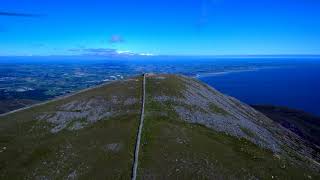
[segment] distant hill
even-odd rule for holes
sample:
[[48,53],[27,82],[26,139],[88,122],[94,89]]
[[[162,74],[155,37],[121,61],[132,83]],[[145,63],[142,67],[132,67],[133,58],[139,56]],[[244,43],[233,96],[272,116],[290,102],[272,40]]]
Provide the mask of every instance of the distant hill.
[[271,119],[274,120],[292,132],[293,132],[302,138],[309,142],[311,142],[318,146],[320,146],[320,117],[318,117],[300,110],[291,109],[286,107],[273,106],[269,105],[253,105],[252,107],[261,112],[267,116]]
[[17,92],[9,92],[2,90],[0,90],[0,114],[10,112],[10,111],[25,107],[34,104],[53,98],[53,96],[46,95],[44,94],[45,90],[32,90]]
[[[285,120],[271,119],[249,106],[231,97],[222,94],[216,90],[194,79],[173,75],[155,75],[149,74],[146,78],[146,89],[144,116],[144,122],[140,147],[138,169],[138,179],[320,179],[320,153],[314,133],[306,133],[309,138],[302,137],[295,129],[289,128],[284,125]],[[130,179],[142,103],[142,76],[115,82],[79,93],[71,96],[0,117],[0,179]],[[308,128],[310,123],[300,126]]]

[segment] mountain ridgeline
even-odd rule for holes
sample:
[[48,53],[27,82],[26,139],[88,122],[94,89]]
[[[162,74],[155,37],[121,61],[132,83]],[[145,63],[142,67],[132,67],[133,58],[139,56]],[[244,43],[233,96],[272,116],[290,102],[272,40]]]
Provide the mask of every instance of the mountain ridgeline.
[[[145,78],[145,87],[142,76],[114,82],[94,88],[63,98],[4,115],[0,119],[0,179],[130,179],[132,174],[138,131],[141,120],[141,112],[144,112],[144,122],[141,132],[137,170],[137,179],[320,179],[320,149],[316,142],[309,133],[307,138],[278,121],[271,119],[249,106],[232,97],[227,96],[208,86],[194,79],[175,75],[161,75],[147,74]],[[144,98],[144,111],[141,110]]]

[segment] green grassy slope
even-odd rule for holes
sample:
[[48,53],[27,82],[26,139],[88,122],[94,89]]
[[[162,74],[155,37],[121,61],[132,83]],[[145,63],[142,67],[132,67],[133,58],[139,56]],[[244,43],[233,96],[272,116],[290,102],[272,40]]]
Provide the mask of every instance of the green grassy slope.
[[[265,116],[246,105],[232,98],[224,95],[195,80],[173,75],[148,75],[146,80],[146,94],[145,117],[139,156],[138,173],[138,179],[320,179],[319,166],[315,166],[313,162],[303,157],[302,151],[309,159],[314,152],[304,146],[303,142],[289,132],[285,132]],[[0,117],[0,179],[130,179],[134,148],[140,117],[142,82],[142,77],[116,82],[49,103]],[[315,160],[320,156],[314,153]]]
[[[143,131],[142,145],[140,155],[139,173],[139,178],[144,179],[248,179],[300,179],[319,178],[319,174],[316,172],[300,165],[294,164],[288,157],[280,155],[256,145],[244,138],[238,138],[213,130],[198,123],[188,123],[177,114],[175,110],[175,106],[184,106],[191,109],[196,108],[189,104],[178,103],[175,99],[183,97],[183,91],[186,87],[185,83],[180,77],[163,75],[164,76],[149,76],[147,79],[147,89],[145,123]],[[219,108],[213,108],[214,113],[223,114],[229,113]],[[159,102],[159,98],[154,97],[166,96],[165,100]]]
[[[103,179],[107,178],[114,179],[127,179],[130,177],[135,139],[140,113],[141,83],[143,78],[138,78],[121,82],[117,82],[69,97],[68,98],[16,113],[0,118],[0,179],[40,179],[44,178],[61,179],[73,178],[88,179]],[[63,109],[63,105],[73,102],[77,103],[89,101],[93,99],[99,100],[104,99],[108,102],[116,98],[118,101],[105,111],[112,111],[113,115],[109,117],[105,117],[93,123],[88,123],[86,119],[80,119],[74,118],[66,124],[65,128],[55,133],[50,132],[56,125],[38,117],[46,113],[53,117],[55,111],[72,111]],[[81,111],[88,111],[84,108],[87,104],[80,104],[74,113],[81,113]],[[75,130],[69,129],[75,123],[84,123],[82,128]],[[138,99],[131,103],[124,103],[127,99]],[[92,108],[102,108],[97,104],[93,103]]]

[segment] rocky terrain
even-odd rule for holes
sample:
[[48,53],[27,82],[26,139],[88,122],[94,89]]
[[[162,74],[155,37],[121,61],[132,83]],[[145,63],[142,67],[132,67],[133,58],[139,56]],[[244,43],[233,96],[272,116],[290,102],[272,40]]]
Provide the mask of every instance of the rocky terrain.
[[223,132],[238,138],[244,138],[252,142],[257,145],[270,150],[276,153],[280,153],[284,150],[280,146],[287,146],[294,149],[296,151],[300,151],[302,156],[306,156],[312,158],[316,158],[319,162],[319,149],[315,147],[310,148],[307,141],[296,133],[290,131],[282,126],[278,126],[275,122],[256,110],[232,97],[227,96],[210,87],[195,80],[184,77],[178,77],[178,80],[183,84],[183,88],[177,95],[169,96],[154,96],[154,100],[160,103],[167,103],[171,104],[177,114],[179,115],[180,119],[192,123],[202,124],[219,132]]
[[[113,96],[109,99],[102,97],[96,97],[88,99],[76,100],[58,107],[57,106],[57,111],[51,112],[46,112],[42,114],[38,117],[38,120],[43,120],[55,125],[55,127],[51,129],[51,132],[56,133],[68,127],[69,130],[75,130],[80,129],[88,125],[96,122],[105,118],[118,115],[125,112],[118,111],[120,110],[114,107],[121,106],[125,108],[130,105],[138,104],[138,99],[133,97],[129,97],[122,102],[117,96]],[[130,112],[129,108],[126,112],[126,114]]]
[[[303,137],[290,128],[234,98],[224,95],[216,90],[196,80],[181,76],[148,74],[146,78],[146,88],[144,121],[139,156],[138,179],[315,179],[320,178],[320,161],[319,148],[314,141]],[[136,136],[139,124],[142,94],[142,76],[115,82],[62,99],[0,117],[0,179],[130,179]]]
[[258,145],[262,146],[276,152],[279,151],[279,146],[271,133],[265,126],[271,124],[271,120],[265,117],[260,113],[250,107],[245,105],[233,98],[225,96],[217,91],[194,80],[185,78],[180,78],[185,87],[181,92],[181,96],[155,96],[154,99],[160,103],[170,103],[174,105],[174,109],[181,119],[191,123],[201,124],[220,132],[224,132],[239,138],[245,138],[253,142]]

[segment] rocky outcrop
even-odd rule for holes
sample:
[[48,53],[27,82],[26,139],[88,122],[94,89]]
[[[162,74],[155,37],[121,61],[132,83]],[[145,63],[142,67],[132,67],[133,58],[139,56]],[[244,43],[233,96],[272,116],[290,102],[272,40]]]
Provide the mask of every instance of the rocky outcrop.
[[175,110],[182,120],[190,122],[204,125],[217,131],[226,133],[239,138],[245,138],[261,146],[276,152],[280,151],[279,145],[271,132],[267,129],[260,125],[257,119],[264,121],[271,121],[263,115],[252,108],[230,97],[224,95],[214,89],[192,79],[181,77],[178,79],[183,82],[184,86],[181,97],[176,96],[172,97],[168,96],[158,96],[154,97],[154,100],[161,103],[170,102],[173,104]]
[[[320,156],[318,148],[316,146],[312,146],[299,136],[270,119],[250,106],[247,105],[232,97],[223,94],[213,88],[194,79],[178,76],[176,79],[176,84],[180,84],[181,87],[178,92],[172,94],[168,93],[161,93],[158,95],[153,97],[153,100],[166,106],[171,106],[181,120],[202,125],[215,130],[221,132],[240,138],[244,138],[259,146],[270,150],[275,153],[284,153],[299,152],[301,156],[305,156],[311,159],[318,161]],[[160,84],[165,81],[156,76],[151,76],[155,84]],[[160,92],[164,90],[170,92],[168,89],[161,89]],[[172,86],[176,88],[179,86]]]
[[94,123],[100,120],[105,119],[112,116],[115,116],[121,112],[115,107],[121,105],[125,106],[132,105],[138,103],[138,100],[135,98],[128,98],[123,101],[116,96],[112,96],[109,100],[103,97],[94,97],[89,99],[75,100],[57,107],[57,111],[53,112],[47,112],[42,114],[38,116],[38,120],[44,120],[54,125],[54,126],[51,130],[52,133],[56,133],[64,129],[72,130],[76,130],[81,129],[87,125]]

